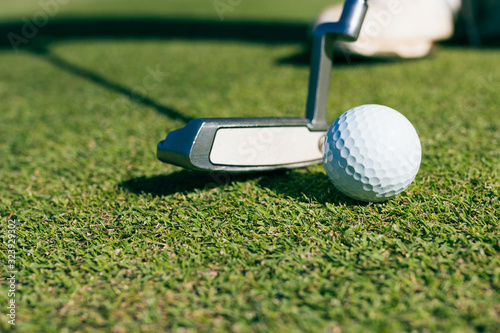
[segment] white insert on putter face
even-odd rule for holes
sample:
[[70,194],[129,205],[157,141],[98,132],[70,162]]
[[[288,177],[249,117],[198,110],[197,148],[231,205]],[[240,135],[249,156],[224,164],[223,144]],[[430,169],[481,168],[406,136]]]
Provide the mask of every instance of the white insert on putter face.
[[[321,143],[324,138],[324,132],[312,132],[306,127],[264,127],[260,128],[223,128],[218,130],[215,137],[210,156],[212,164],[239,166],[239,165],[254,166],[266,166],[295,164],[308,161],[313,162],[322,158]],[[315,146],[317,149],[310,149]]]
[[358,36],[368,7],[365,0],[346,0],[343,12],[338,22],[321,24],[316,27],[314,35],[308,96],[305,118],[216,118],[192,120],[183,128],[170,132],[165,139],[158,144],[157,155],[161,161],[190,169],[203,171],[248,172],[301,167],[322,162],[321,144],[329,126],[326,121],[326,107],[331,73],[334,42],[338,40],[347,41],[355,41]]

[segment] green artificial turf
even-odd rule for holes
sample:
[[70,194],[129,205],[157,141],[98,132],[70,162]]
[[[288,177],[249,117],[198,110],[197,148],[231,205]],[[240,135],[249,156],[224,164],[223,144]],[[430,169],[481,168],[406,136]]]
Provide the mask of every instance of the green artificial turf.
[[[3,241],[7,241],[7,220],[17,220],[16,330],[20,332],[300,332],[497,332],[500,326],[499,134],[500,48],[471,49],[465,46],[441,45],[428,57],[417,61],[340,63],[333,71],[328,120],[332,121],[350,107],[371,103],[385,104],[399,110],[413,123],[421,139],[424,157],[414,184],[401,195],[383,204],[367,204],[347,199],[332,187],[321,165],[290,171],[231,176],[190,172],[155,160],[156,142],[194,117],[300,116],[304,113],[308,75],[307,26],[317,12],[331,1],[243,1],[221,22],[211,1],[69,1],[32,40],[16,54],[5,39],[7,33],[22,30],[23,20],[40,10],[36,1],[4,1],[0,24],[0,209]],[[0,332],[13,329],[7,322],[7,284],[2,283]],[[7,244],[2,244],[2,276],[7,277]],[[143,84],[153,70],[161,71],[156,84]]]

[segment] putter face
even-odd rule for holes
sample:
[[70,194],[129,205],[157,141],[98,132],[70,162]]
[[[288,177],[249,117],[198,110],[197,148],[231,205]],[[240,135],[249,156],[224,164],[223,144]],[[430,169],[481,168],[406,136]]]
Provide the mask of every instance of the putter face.
[[169,133],[166,139],[158,143],[158,157],[161,161],[196,170],[205,170],[231,172],[242,172],[261,171],[301,167],[322,162],[322,144],[327,128],[314,127],[306,118],[222,118],[220,119],[196,119],[191,121],[184,127]]
[[192,120],[183,128],[170,132],[165,139],[158,144],[157,157],[161,161],[190,169],[204,171],[243,172],[263,171],[301,167],[322,162],[322,143],[329,126],[326,122],[326,108],[332,65],[333,45],[336,40],[356,41],[367,10],[366,0],[346,0],[340,22],[321,24],[315,29],[314,36],[308,98],[305,118],[220,118]]

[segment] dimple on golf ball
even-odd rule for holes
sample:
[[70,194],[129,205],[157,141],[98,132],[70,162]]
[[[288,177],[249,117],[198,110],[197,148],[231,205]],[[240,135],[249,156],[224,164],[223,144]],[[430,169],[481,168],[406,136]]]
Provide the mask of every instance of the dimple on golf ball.
[[329,129],[325,138],[323,149],[323,161],[325,170],[335,187],[346,195],[358,200],[370,202],[379,202],[387,200],[397,195],[406,189],[414,179],[419,169],[421,158],[421,147],[419,138],[412,124],[401,113],[388,107],[379,105],[362,105],[354,108],[342,114]]

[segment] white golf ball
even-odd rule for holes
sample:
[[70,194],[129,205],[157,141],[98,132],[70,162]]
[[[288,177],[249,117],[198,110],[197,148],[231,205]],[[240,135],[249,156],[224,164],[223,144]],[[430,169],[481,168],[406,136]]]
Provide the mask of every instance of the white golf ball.
[[336,188],[348,196],[358,200],[372,202],[381,202],[393,197],[405,190],[414,179],[419,169],[421,158],[421,147],[419,138],[413,126],[401,113],[388,107],[379,105],[362,105],[354,108],[344,113],[336,120],[327,133],[323,148],[323,161],[326,172]]

